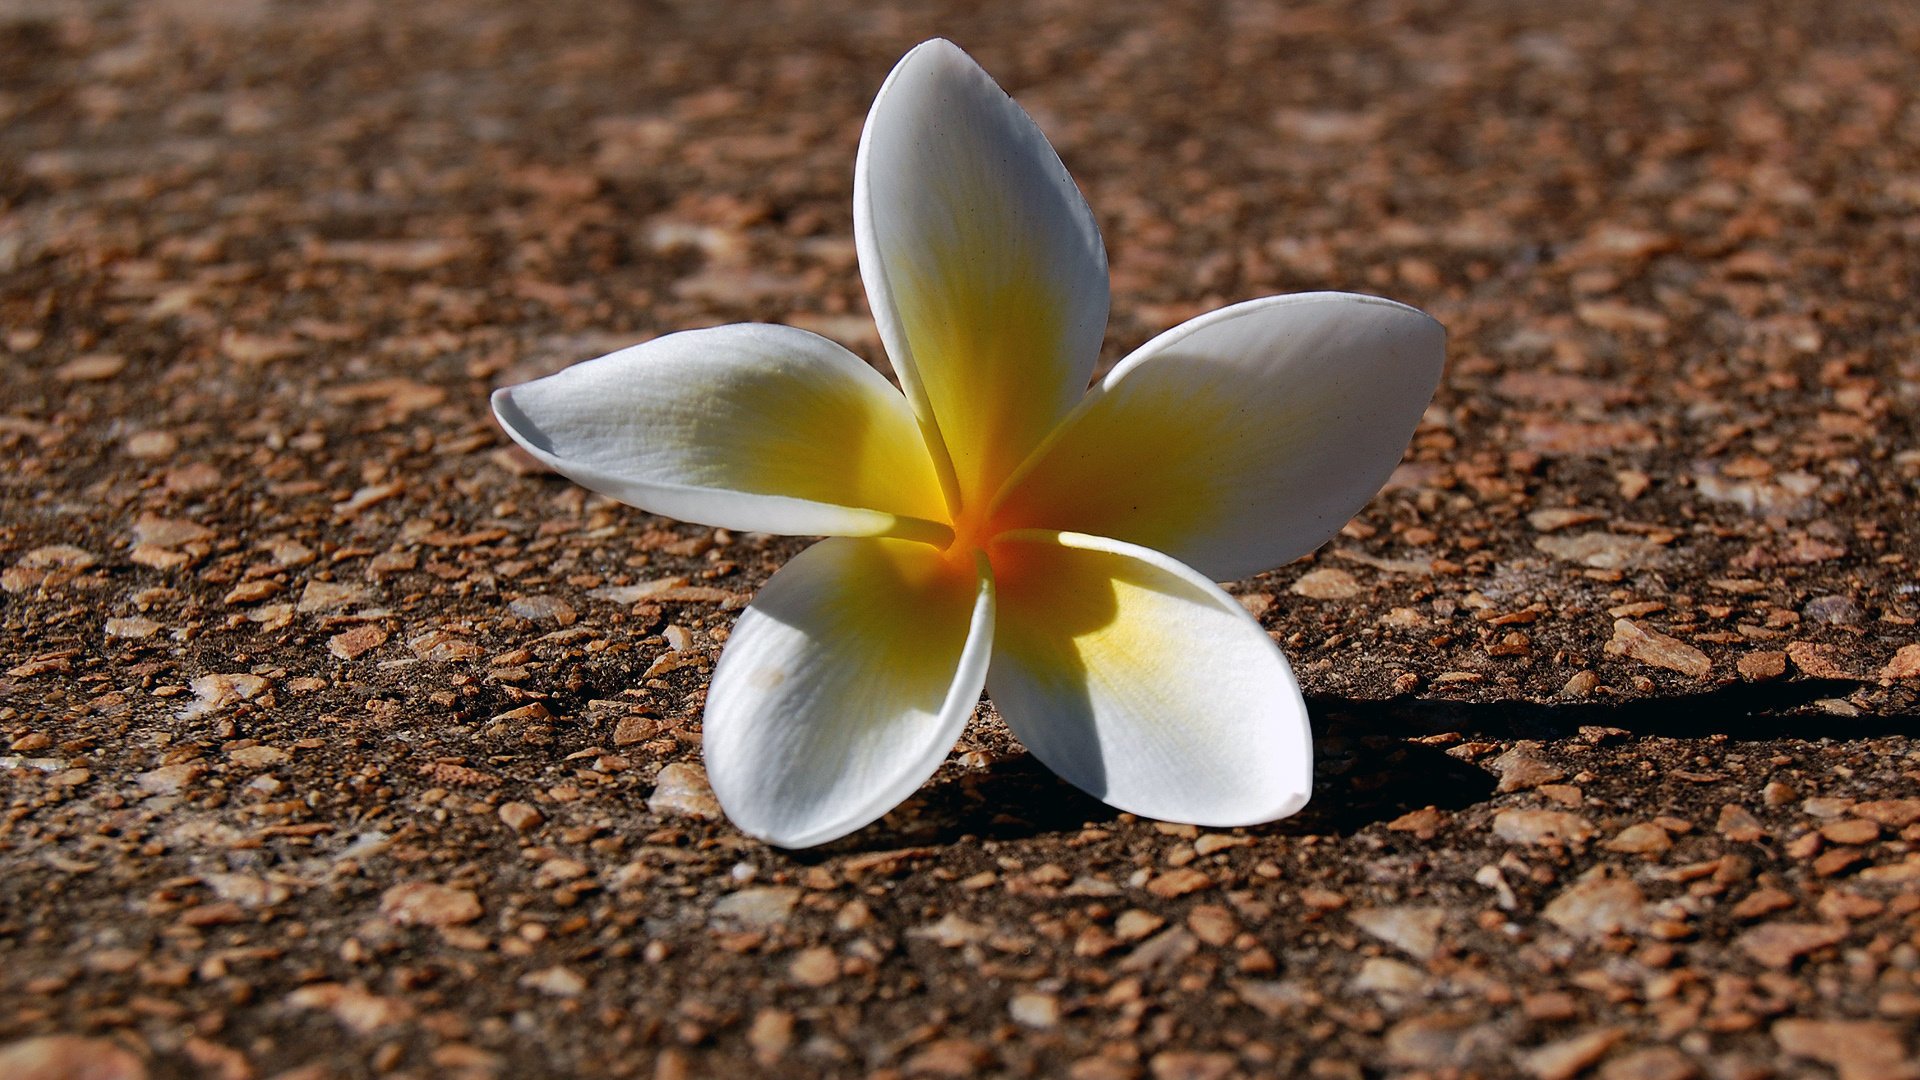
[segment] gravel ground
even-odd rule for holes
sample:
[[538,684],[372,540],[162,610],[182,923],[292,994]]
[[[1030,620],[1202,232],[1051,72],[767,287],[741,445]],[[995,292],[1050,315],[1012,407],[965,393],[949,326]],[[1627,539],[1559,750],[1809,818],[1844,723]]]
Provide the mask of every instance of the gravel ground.
[[[1403,1076],[1629,1080],[1920,1077],[1920,584],[1913,504],[1920,485],[1920,11],[1910,3],[1140,2],[1006,4],[356,2],[0,0],[0,735],[0,1076],[27,1077],[1033,1076],[1084,1080]],[[1427,308],[1451,328],[1450,374],[1391,487],[1315,558],[1231,586],[1288,647],[1317,717],[1321,786],[1305,815],[1268,828],[1208,832],[1120,815],[1051,779],[986,710],[921,797],[837,846],[790,855],[744,839],[719,817],[698,767],[702,694],[733,615],[801,542],[684,526],[590,497],[507,449],[484,409],[487,391],[668,330],[745,319],[794,322],[880,358],[855,273],[848,195],[861,117],[893,60],[933,33],[959,40],[1037,116],[1081,182],[1107,234],[1115,289],[1108,361],[1189,314],[1259,294],[1335,287],[1383,293]]]

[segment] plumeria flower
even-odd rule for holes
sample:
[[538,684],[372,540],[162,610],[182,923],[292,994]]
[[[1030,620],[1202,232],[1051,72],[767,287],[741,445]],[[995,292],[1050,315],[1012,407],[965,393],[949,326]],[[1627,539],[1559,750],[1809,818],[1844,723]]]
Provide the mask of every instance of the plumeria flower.
[[841,346],[793,327],[739,324],[671,334],[494,394],[497,419],[532,456],[590,489],[655,513],[733,530],[827,536],[777,572],[737,621],[714,673],[704,715],[704,752],[715,795],[742,830],[787,848],[826,843],[880,818],[923,784],[947,756],[986,690],[1004,721],[1037,758],[1066,780],[1122,811],[1211,827],[1264,823],[1296,812],[1310,797],[1311,737],[1303,700],[1285,657],[1255,619],[1214,581],[1242,578],[1312,552],[1369,500],[1394,469],[1440,377],[1445,333],[1427,314],[1385,299],[1332,292],[1277,296],[1236,304],[1175,327],[1139,348],[1088,391],[1110,305],[1105,254],[1095,219],[1036,123],[957,46],[939,39],[914,48],[893,70],[872,106],[855,164],[855,237],[864,286],[902,390]]

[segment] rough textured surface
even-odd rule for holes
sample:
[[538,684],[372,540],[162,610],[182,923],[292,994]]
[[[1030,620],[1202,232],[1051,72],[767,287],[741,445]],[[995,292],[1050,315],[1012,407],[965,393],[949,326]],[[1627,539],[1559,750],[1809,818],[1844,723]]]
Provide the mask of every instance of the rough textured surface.
[[[109,1077],[778,1076],[1354,1077],[1395,1070],[1479,1076],[1910,1076],[1920,999],[1920,746],[1915,741],[1920,232],[1920,20],[1912,3],[1540,5],[1532,2],[864,4],[10,2],[0,5],[0,728],[0,1062]],[[849,175],[863,111],[894,58],[934,32],[969,47],[1046,126],[1107,229],[1116,297],[1107,360],[1193,312],[1259,294],[1324,287],[1377,291],[1427,307],[1450,326],[1450,375],[1391,488],[1313,560],[1232,586],[1285,643],[1313,700],[1322,758],[1314,806],[1281,826],[1217,833],[1132,820],[1061,786],[1021,753],[987,711],[918,799],[834,849],[790,856],[747,841],[714,816],[698,765],[701,693],[735,611],[801,543],[671,524],[587,496],[504,449],[483,409],[488,390],[666,330],[748,318],[796,322],[875,355],[852,260]]]

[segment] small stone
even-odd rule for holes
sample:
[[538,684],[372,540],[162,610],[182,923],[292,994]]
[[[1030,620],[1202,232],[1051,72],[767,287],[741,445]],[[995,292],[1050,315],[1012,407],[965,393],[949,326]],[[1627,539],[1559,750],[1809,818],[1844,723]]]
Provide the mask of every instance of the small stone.
[[1848,936],[1848,927],[1805,923],[1770,923],[1745,931],[1734,943],[1756,961],[1768,967],[1783,969],[1791,967],[1798,958],[1808,953],[1837,944]]
[[536,622],[548,622],[561,627],[571,626],[577,619],[577,611],[563,600],[548,595],[529,595],[512,600],[509,604],[509,609],[514,615]]
[[1232,1054],[1216,1051],[1161,1051],[1149,1059],[1149,1070],[1153,1080],[1224,1080],[1236,1072],[1238,1061]]
[[108,637],[129,640],[140,640],[150,637],[162,629],[162,624],[144,617],[129,617],[107,619],[103,628]]
[[1566,771],[1538,757],[1539,744],[1531,741],[1523,741],[1494,759],[1488,766],[1500,777],[1497,791],[1504,793],[1526,790],[1561,780],[1567,776]]
[[291,896],[291,890],[288,886],[251,875],[234,873],[206,873],[201,876],[203,881],[219,898],[237,903],[245,907],[265,907],[282,902]]
[[1894,1025],[1872,1020],[1821,1020],[1796,1018],[1779,1020],[1771,1027],[1771,1034],[1783,1054],[1811,1059],[1833,1067],[1841,1080],[1912,1080],[1920,1076],[1920,1065],[1909,1057],[1900,1032]]
[[778,1008],[766,1007],[757,1012],[745,1035],[746,1040],[757,1061],[765,1067],[779,1061],[791,1047],[794,1039],[795,1019],[792,1013]]
[[1644,536],[1620,535],[1596,531],[1566,536],[1549,535],[1535,538],[1533,546],[1553,557],[1590,568],[1608,570],[1640,567],[1656,563],[1665,552],[1660,546]]
[[762,930],[785,924],[799,899],[800,891],[794,887],[776,886],[743,889],[723,897],[714,903],[709,916],[709,924],[732,929]]
[[1499,837],[1512,843],[1529,844],[1553,844],[1584,843],[1596,836],[1596,829],[1587,819],[1571,812],[1533,809],[1504,809],[1495,814],[1492,831]]
[[1751,812],[1736,804],[1729,803],[1722,806],[1715,828],[1724,838],[1737,843],[1750,843],[1759,841],[1767,835],[1767,831],[1761,822]]
[[0,1047],[0,1075],[10,1080],[146,1080],[148,1072],[140,1058],[110,1039],[63,1035],[30,1037]]
[[1878,838],[1881,830],[1878,823],[1857,817],[1853,817],[1830,822],[1821,826],[1818,831],[1829,842],[1844,845],[1858,845],[1868,843]]
[[1629,619],[1621,618],[1614,621],[1614,635],[1605,648],[1610,655],[1621,655],[1696,678],[1705,677],[1711,671],[1711,662],[1703,652],[1672,637],[1649,629]]
[[190,686],[197,699],[180,713],[181,719],[192,719],[215,712],[236,703],[252,700],[266,690],[268,683],[265,678],[245,673],[203,675],[192,680]]
[[290,993],[285,1000],[293,1008],[325,1010],[331,1012],[339,1023],[350,1030],[363,1035],[402,1024],[413,1017],[414,1009],[403,1000],[375,995],[360,987],[331,983],[317,983],[301,987]]
[[1381,1043],[1387,1059],[1391,1064],[1427,1069],[1464,1068],[1500,1050],[1505,1040],[1492,1025],[1480,1022],[1468,1014],[1434,1013],[1411,1017],[1396,1024],[1385,1033]]
[[1838,660],[1838,651],[1834,646],[1802,641],[1790,642],[1786,650],[1787,657],[1801,673],[1813,679],[1852,680],[1858,676]]
[[1191,932],[1182,927],[1176,926],[1144,941],[1116,964],[1119,970],[1129,972],[1145,971],[1176,966],[1198,951],[1199,941]]
[[269,598],[283,591],[283,586],[278,582],[268,579],[259,579],[253,581],[243,582],[227,592],[222,598],[222,602],[228,605],[238,605],[255,603]]
[[1195,869],[1183,867],[1158,875],[1146,884],[1147,891],[1158,897],[1169,899],[1210,888],[1215,884],[1208,875]]
[[1390,908],[1360,908],[1350,911],[1347,917],[1355,925],[1367,933],[1400,949],[1417,959],[1430,960],[1438,948],[1440,929],[1446,918],[1445,909],[1430,907],[1394,907]]
[[926,1044],[904,1063],[905,1073],[916,1076],[931,1075],[964,1080],[981,1075],[992,1060],[992,1055],[984,1048],[969,1040],[955,1037],[938,1039]]
[[1427,985],[1426,973],[1419,968],[1399,960],[1386,957],[1368,957],[1350,985],[1355,990],[1377,994],[1400,995],[1410,996],[1422,993]]
[[431,662],[449,662],[474,660],[485,654],[484,650],[469,640],[443,631],[435,630],[416,636],[408,641],[408,646],[420,660]]
[[329,641],[329,651],[338,658],[351,661],[386,642],[389,636],[386,630],[371,624],[365,624],[333,636]]
[[1778,678],[1784,675],[1787,663],[1787,655],[1784,651],[1764,650],[1743,654],[1736,661],[1736,668],[1740,676],[1747,681],[1754,682],[1766,681]]
[[1736,920],[1749,921],[1795,906],[1796,901],[1792,895],[1780,889],[1764,887],[1754,891],[1730,908],[1730,913]]
[[1565,528],[1602,519],[1604,515],[1597,511],[1575,508],[1547,508],[1531,512],[1528,516],[1529,524],[1537,531],[1545,533],[1556,532]]
[[1599,1080],[1693,1080],[1700,1075],[1701,1070],[1695,1062],[1679,1051],[1669,1047],[1657,1046],[1634,1051],[1611,1060],[1600,1071]]
[[125,452],[130,456],[142,460],[156,460],[170,456],[178,450],[179,440],[169,432],[161,431],[144,431],[129,436],[124,445]]
[[1123,942],[1137,941],[1160,929],[1165,923],[1165,919],[1154,913],[1138,909],[1130,909],[1119,916],[1114,923],[1114,934],[1117,939]]
[[1238,932],[1238,925],[1228,908],[1213,904],[1200,904],[1190,910],[1186,921],[1189,929],[1206,944],[1217,947],[1225,946],[1232,941]]
[[151,795],[171,795],[180,793],[207,771],[206,766],[191,761],[158,768],[138,775],[135,779],[136,784],[144,791]]
[[501,805],[497,812],[502,822],[517,833],[527,833],[541,825],[545,820],[543,813],[536,807],[526,802],[512,801]]
[[1290,587],[1290,591],[1298,595],[1319,600],[1340,600],[1352,598],[1363,590],[1351,573],[1337,568],[1322,568],[1310,571],[1303,575]]
[[128,364],[126,358],[116,354],[96,353],[79,356],[55,368],[53,374],[56,380],[63,383],[86,382],[100,382],[110,380],[122,373]]
[[1802,609],[1802,616],[1809,621],[1830,625],[1856,625],[1864,621],[1865,615],[1851,598],[1840,595],[1825,595],[1810,600]]
[[162,518],[149,514],[143,514],[137,520],[133,528],[134,545],[168,549],[211,539],[215,534],[213,530],[192,521]]
[[1672,840],[1666,830],[1649,821],[1629,826],[1599,846],[1607,850],[1623,853],[1656,856],[1671,850]]
[[1883,680],[1920,679],[1920,644],[1909,644],[1900,648],[1880,672],[1879,678]]
[[1037,992],[1025,992],[1014,995],[1009,1001],[1008,1010],[1011,1019],[1023,1026],[1040,1030],[1052,1029],[1059,1023],[1061,1012],[1058,998],[1052,994]]
[[1625,1030],[1615,1027],[1603,1027],[1546,1044],[1521,1055],[1519,1061],[1521,1068],[1537,1080],[1570,1080],[1596,1063],[1625,1036]]
[[1617,875],[1607,867],[1596,867],[1549,901],[1542,910],[1542,916],[1567,933],[1583,938],[1597,938],[1640,930],[1646,921],[1644,892],[1629,878]]
[[391,921],[400,925],[451,926],[473,922],[482,916],[483,910],[478,898],[472,891],[430,882],[409,882],[392,886],[383,893],[379,910]]
[[303,614],[335,610],[365,601],[371,593],[363,586],[347,583],[319,581],[309,581],[296,605],[296,610]]
[[518,982],[521,986],[557,997],[577,997],[588,989],[586,978],[563,966],[555,966],[523,975]]
[[1589,697],[1598,689],[1600,682],[1598,675],[1590,670],[1582,670],[1569,677],[1561,692],[1564,696],[1583,699]]
[[1432,839],[1448,821],[1448,815],[1433,806],[1427,806],[1403,814],[1387,823],[1385,827],[1391,831],[1412,833],[1416,838],[1424,840]]
[[818,946],[801,950],[789,964],[788,977],[796,984],[807,987],[817,988],[826,986],[837,980],[840,974],[839,961],[832,949],[825,946]]
[[265,745],[257,745],[236,749],[228,753],[228,761],[246,768],[263,769],[283,764],[291,760],[291,754],[282,749]]
[[662,768],[655,781],[655,788],[646,805],[651,812],[670,817],[687,817],[703,820],[719,820],[722,816],[722,810],[713,793],[704,770],[697,766],[684,763],[673,763]]
[[971,921],[950,912],[937,921],[909,929],[906,936],[928,940],[947,948],[957,948],[964,945],[986,941],[992,934],[992,928],[984,923]]
[[1920,798],[1902,798],[1870,801],[1856,804],[1851,807],[1851,813],[1889,828],[1899,829],[1920,821]]

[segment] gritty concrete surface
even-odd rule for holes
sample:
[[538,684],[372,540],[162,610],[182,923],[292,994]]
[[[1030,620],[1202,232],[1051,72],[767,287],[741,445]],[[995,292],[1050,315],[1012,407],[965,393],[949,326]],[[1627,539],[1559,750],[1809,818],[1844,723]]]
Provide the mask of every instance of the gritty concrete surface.
[[[0,1],[0,735],[0,1073],[10,1077],[1141,1077],[1913,1078],[1920,1002],[1920,600],[1913,526],[1920,473],[1920,17],[1911,3],[1145,2],[1003,4],[61,2]],[[1338,287],[1422,305],[1451,328],[1449,376],[1391,487],[1315,558],[1231,586],[1287,647],[1313,703],[1320,785],[1306,814],[1264,829],[1201,831],[1122,816],[1051,778],[983,712],[929,787],[888,819],[826,850],[789,855],[745,839],[718,817],[699,765],[699,713],[713,660],[739,607],[803,543],[678,525],[591,497],[507,450],[484,409],[488,390],[669,330],[751,318],[805,325],[879,359],[855,271],[848,195],[861,117],[893,60],[936,32],[965,45],[1037,116],[1084,187],[1108,237],[1115,292],[1107,360],[1193,313],[1257,294]]]

